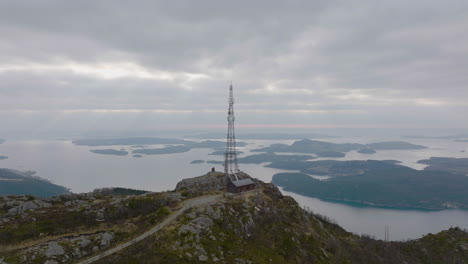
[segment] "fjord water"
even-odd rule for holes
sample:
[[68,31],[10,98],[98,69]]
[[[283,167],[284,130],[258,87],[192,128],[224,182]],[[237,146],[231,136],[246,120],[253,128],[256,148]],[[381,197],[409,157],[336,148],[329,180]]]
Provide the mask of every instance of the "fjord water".
[[[98,147],[76,146],[69,141],[46,140],[8,141],[0,145],[0,155],[7,155],[8,159],[0,161],[0,167],[21,170],[35,170],[38,176],[69,188],[74,192],[87,192],[100,187],[118,186],[156,191],[172,190],[180,179],[204,174],[214,166],[218,171],[223,170],[221,165],[205,164],[189,164],[193,160],[221,160],[222,156],[208,155],[213,149],[194,149],[185,153],[161,155],[152,155],[136,158],[131,155],[125,156],[102,155],[91,153],[89,149],[124,149],[130,152],[136,148],[128,146],[114,146]],[[293,197],[303,206],[315,212],[328,216],[347,230],[359,234],[367,234],[382,239],[385,225],[390,226],[390,239],[395,240],[415,239],[430,232],[434,233],[452,226],[468,227],[468,211],[462,210],[425,211],[388,209],[369,207],[357,207],[344,204],[334,203],[283,191],[284,193]],[[435,156],[458,157],[468,157],[468,153],[461,150],[468,150],[468,143],[429,139],[412,139],[404,141],[429,146],[426,150],[380,151],[371,155],[361,154],[354,151],[347,153],[346,157],[336,160],[371,159],[393,159],[402,161],[403,165],[422,170],[425,166],[415,161]],[[239,164],[242,170],[266,182],[270,182],[273,174],[285,171],[265,167],[261,164]],[[241,149],[245,153],[241,156],[253,154],[249,151],[261,145],[267,146],[272,143],[280,143],[291,144],[293,140],[279,141],[249,141],[247,146]],[[324,140],[337,143],[367,143],[385,140],[364,138],[335,138]]]

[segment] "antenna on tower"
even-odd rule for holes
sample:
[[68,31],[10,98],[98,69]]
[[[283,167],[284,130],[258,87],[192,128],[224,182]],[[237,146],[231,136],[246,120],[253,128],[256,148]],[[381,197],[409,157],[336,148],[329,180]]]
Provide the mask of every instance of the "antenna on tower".
[[238,178],[237,173],[239,171],[238,166],[236,145],[234,123],[235,119],[234,114],[234,102],[232,80],[229,89],[229,101],[228,115],[227,119],[228,121],[227,144],[225,155],[225,160],[224,165],[225,173],[226,177],[232,181],[236,181],[240,179]]
[[389,232],[389,227],[387,224],[385,227],[385,236],[384,240],[385,242],[389,242],[390,238],[389,240],[389,236],[390,230]]

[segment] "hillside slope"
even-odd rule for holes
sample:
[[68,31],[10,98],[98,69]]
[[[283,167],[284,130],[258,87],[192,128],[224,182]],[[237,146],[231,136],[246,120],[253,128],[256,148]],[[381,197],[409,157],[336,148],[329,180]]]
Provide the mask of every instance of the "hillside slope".
[[[157,232],[134,244],[92,263],[291,263],[468,263],[468,233],[455,227],[434,235],[430,234],[420,239],[406,242],[385,242],[355,235],[344,230],[324,217],[303,210],[292,197],[284,197],[274,185],[259,182],[259,190],[233,196],[221,192],[204,193],[185,191],[122,196],[95,194],[69,195],[47,200],[50,206],[21,213],[21,217],[8,215],[9,207],[17,198],[12,197],[0,204],[4,213],[0,213],[0,255],[0,263],[76,263],[103,252],[134,238],[153,228],[178,211],[181,215]],[[207,194],[215,194],[218,200],[214,204],[194,206],[182,211],[182,205]],[[35,232],[29,231],[32,224],[43,229]]]
[[0,168],[0,195],[20,195],[27,194],[42,197],[50,197],[59,195],[69,193],[68,189],[62,186],[54,184],[44,179],[37,177],[35,177],[33,172],[21,172],[13,170]]
[[276,187],[266,183],[259,192],[242,196],[230,197],[219,203],[205,208],[195,208],[188,212],[169,228],[119,253],[102,260],[98,263],[241,263],[466,263],[468,259],[468,232],[455,228],[433,235],[428,235],[421,239],[407,242],[385,242],[351,234],[322,216],[305,211],[290,197],[283,197]]

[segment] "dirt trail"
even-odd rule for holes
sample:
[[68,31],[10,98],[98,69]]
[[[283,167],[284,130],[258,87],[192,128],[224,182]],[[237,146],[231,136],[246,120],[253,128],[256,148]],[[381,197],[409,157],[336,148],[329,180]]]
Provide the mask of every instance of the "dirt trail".
[[77,263],[80,264],[87,264],[92,263],[112,254],[117,252],[130,246],[142,240],[155,233],[161,229],[174,220],[186,210],[191,207],[198,206],[204,206],[212,204],[217,202],[222,196],[220,195],[211,195],[209,196],[205,196],[192,199],[184,202],[184,204],[182,208],[168,216],[166,219],[149,230],[137,237],[129,241],[119,245],[113,248],[103,252],[98,255],[92,257]]

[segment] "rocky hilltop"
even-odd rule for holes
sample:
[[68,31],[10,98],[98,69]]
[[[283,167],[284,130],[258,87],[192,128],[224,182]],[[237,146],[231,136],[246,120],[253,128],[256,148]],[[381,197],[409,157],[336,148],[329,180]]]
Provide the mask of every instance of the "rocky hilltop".
[[[256,190],[237,195],[211,189],[207,191],[191,191],[189,182],[199,182],[198,179],[179,184],[175,191],[170,192],[123,195],[112,191],[64,195],[46,199],[41,199],[29,196],[11,196],[0,198],[0,263],[38,263],[42,264],[67,263],[234,263],[242,264],[253,263],[453,263],[468,263],[468,233],[455,227],[437,234],[430,234],[420,239],[406,242],[385,242],[347,232],[325,217],[303,209],[291,197],[283,196],[276,186],[258,181]],[[206,174],[203,179],[218,178],[218,174]]]
[[[176,186],[176,191],[180,191],[201,192],[206,191],[217,190],[222,191],[227,189],[228,180],[223,172],[217,172],[213,170],[206,174],[201,176],[191,178],[187,178],[180,181]],[[252,178],[244,172],[239,172],[235,174],[241,179]]]

